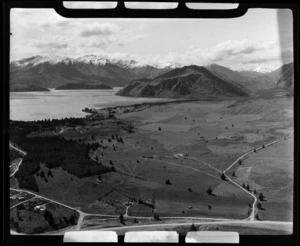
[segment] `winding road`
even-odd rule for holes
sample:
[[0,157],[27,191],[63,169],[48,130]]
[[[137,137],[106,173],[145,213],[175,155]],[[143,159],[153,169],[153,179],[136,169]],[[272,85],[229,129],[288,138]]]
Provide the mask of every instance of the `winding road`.
[[[238,220],[222,218],[181,217],[161,217],[161,219],[192,219],[209,220],[209,222],[199,222],[193,223],[197,225],[208,224],[222,224],[226,225],[239,224],[251,225],[255,224],[272,225],[292,225],[292,222],[272,221],[259,221],[255,220],[255,212],[257,201],[256,196],[241,186],[231,179],[226,174],[237,162],[255,151],[253,150],[246,153],[241,156],[236,160],[227,168],[223,171],[217,169],[210,165],[206,163],[201,163],[219,172],[224,174],[227,180],[248,194],[253,197],[254,201],[252,205],[252,210],[251,215],[247,218],[243,220]],[[21,202],[23,203],[34,198],[38,198],[46,200],[50,202],[55,203],[70,209],[77,211],[79,215],[78,221],[76,226],[76,230],[80,230],[83,221],[86,216],[91,216],[108,217],[114,219],[118,218],[118,216],[102,214],[91,214],[83,212],[77,209],[52,199],[42,196],[30,191],[22,189],[10,188],[10,190],[20,192],[24,192],[35,196]],[[170,227],[186,225],[190,225],[192,223],[166,223],[164,224],[154,224],[144,225],[130,226],[126,226],[111,228],[102,228],[96,230],[119,230],[132,228],[163,227]],[[269,143],[265,144],[265,148],[282,140],[290,137],[295,133],[293,132],[287,136]],[[26,156],[26,152],[23,151],[14,146],[10,142],[10,147],[13,148],[22,154]],[[216,176],[203,172],[191,167],[183,167],[188,168],[198,172],[204,173],[215,178],[221,178]],[[131,218],[148,219],[153,217],[143,217],[129,216],[126,211],[127,218],[133,217]],[[154,160],[163,162],[182,167],[181,165],[161,160]],[[21,203],[11,206],[11,209],[21,204]],[[257,147],[256,151],[263,149],[263,147]],[[19,162],[18,167],[22,164],[22,158]],[[15,174],[17,170],[11,176],[11,177]],[[198,160],[192,159],[196,162]],[[121,190],[123,189],[117,188]]]
[[[257,197],[246,189],[241,186],[234,181],[227,175],[226,176],[226,172],[232,168],[238,161],[244,158],[248,155],[255,152],[254,150],[256,150],[256,151],[264,149],[262,146],[259,147],[246,153],[241,156],[235,161],[226,169],[223,172],[223,173],[229,181],[241,189],[245,192],[250,195],[254,198],[254,201],[252,205],[252,209],[251,214],[248,218],[248,220],[252,221],[256,219],[255,218],[256,210],[255,212],[257,201]],[[265,147],[266,148],[282,140],[284,140],[291,137],[294,133],[293,131],[290,135],[283,137],[277,140],[271,142],[264,145]]]

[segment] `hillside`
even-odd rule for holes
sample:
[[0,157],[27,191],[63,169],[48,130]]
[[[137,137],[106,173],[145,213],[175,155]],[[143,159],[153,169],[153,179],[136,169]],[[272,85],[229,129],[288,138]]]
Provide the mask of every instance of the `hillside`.
[[91,84],[105,84],[111,87],[118,86],[123,86],[132,80],[147,77],[154,77],[169,70],[166,68],[157,68],[152,66],[139,64],[134,61],[127,61],[111,59],[90,55],[92,56],[84,56],[76,59],[57,57],[52,58],[40,56],[31,57],[23,60],[15,61],[10,64],[10,85],[25,86],[31,85],[49,88],[55,88],[64,84],[72,83]]
[[294,75],[293,72],[293,63],[289,63],[283,65],[277,69],[271,72],[262,75],[255,78],[254,80],[257,86],[259,84],[264,86],[264,87],[260,89],[267,89],[279,87],[280,88],[285,88],[289,89],[293,88]]
[[228,68],[216,64],[213,64],[206,66],[206,68],[217,76],[227,81],[237,83],[243,86],[249,90],[249,92],[252,91],[252,92],[263,89],[267,89],[274,88],[276,82],[275,82],[273,78],[265,76],[265,75],[266,74],[253,71],[234,71]]
[[280,69],[279,67],[279,78],[278,78],[276,86],[280,88],[293,89],[294,87],[294,64],[292,63],[291,63],[283,65]]
[[134,80],[130,84],[119,91],[116,95],[139,97],[155,97],[178,98],[206,98],[218,96],[247,96],[248,94],[244,87],[236,83],[226,81],[216,76],[204,67],[192,65],[174,69],[153,79]]
[[289,88],[293,83],[293,63],[289,63],[284,65],[276,70],[266,73],[259,72],[253,71],[234,71],[228,68],[215,64],[211,64],[206,67],[207,69],[220,78],[226,81],[237,83],[245,87],[250,91],[254,92],[259,90],[270,89],[277,87],[285,88]]
[[60,86],[54,89],[59,90],[78,90],[82,89],[82,90],[99,89],[113,89],[113,88],[107,85],[101,84],[98,85],[84,84],[69,83]]

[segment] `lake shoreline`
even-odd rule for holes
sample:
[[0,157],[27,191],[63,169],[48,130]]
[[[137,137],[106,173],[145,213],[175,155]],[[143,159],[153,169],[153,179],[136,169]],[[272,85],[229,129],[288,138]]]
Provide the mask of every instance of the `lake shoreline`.
[[165,99],[141,98],[133,98],[118,96],[114,94],[121,88],[119,87],[109,90],[52,90],[45,92],[10,92],[10,120],[26,121],[30,121],[48,119],[59,119],[67,117],[77,117],[75,118],[85,117],[86,114],[81,111],[85,108],[95,108],[100,109],[112,107],[121,106],[144,103],[147,102],[159,102],[167,100]]

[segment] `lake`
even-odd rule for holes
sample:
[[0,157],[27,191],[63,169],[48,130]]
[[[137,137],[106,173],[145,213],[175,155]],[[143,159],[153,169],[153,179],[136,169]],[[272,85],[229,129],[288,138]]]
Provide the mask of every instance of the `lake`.
[[42,92],[10,92],[10,120],[19,120],[28,121],[46,119],[58,119],[66,117],[82,117],[87,114],[81,111],[86,107],[91,108],[103,108],[112,106],[127,105],[146,102],[164,101],[167,99],[151,98],[138,98],[118,96],[114,94],[121,88],[115,88],[111,90],[57,90],[51,89],[50,91]]

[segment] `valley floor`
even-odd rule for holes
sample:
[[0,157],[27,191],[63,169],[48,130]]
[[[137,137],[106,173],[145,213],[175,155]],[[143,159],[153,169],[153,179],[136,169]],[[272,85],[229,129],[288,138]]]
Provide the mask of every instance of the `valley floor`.
[[[50,169],[54,177],[49,177],[47,182],[35,173],[35,177],[39,190],[39,195],[60,203],[77,211],[78,221],[75,230],[115,228],[115,227],[134,226],[153,224],[174,224],[173,228],[178,229],[183,223],[198,223],[202,229],[212,229],[215,223],[225,229],[227,220],[240,221],[239,227],[247,234],[259,234],[260,230],[267,234],[283,234],[291,233],[291,224],[293,216],[293,180],[294,174],[293,151],[293,97],[275,97],[215,102],[193,101],[177,103],[149,104],[142,107],[118,107],[108,110],[99,110],[98,114],[105,115],[113,110],[114,117],[107,119],[98,119],[84,126],[72,127],[63,127],[54,134],[64,138],[87,143],[102,143],[98,149],[90,153],[91,159],[106,166],[113,166],[115,171],[104,174],[83,178],[79,178],[60,168]],[[273,232],[266,226],[256,230],[246,230],[245,227],[258,221],[284,221],[288,223],[288,229],[273,227]],[[120,223],[119,214],[124,214],[124,224]],[[44,165],[40,168],[46,173],[50,170]],[[123,141],[116,141],[116,135],[121,136]],[[17,180],[11,186],[17,188]],[[235,221],[226,227],[234,226]],[[53,135],[52,131],[45,134]]]

